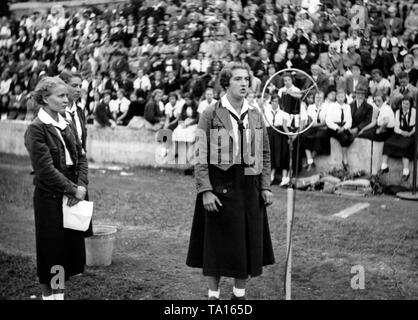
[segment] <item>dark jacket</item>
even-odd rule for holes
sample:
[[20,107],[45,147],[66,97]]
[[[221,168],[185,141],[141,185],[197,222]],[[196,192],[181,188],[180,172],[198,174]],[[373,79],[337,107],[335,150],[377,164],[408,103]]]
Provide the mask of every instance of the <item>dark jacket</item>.
[[157,103],[151,98],[149,102],[146,104],[144,114],[145,119],[152,124],[155,124],[161,121],[164,116],[163,112],[161,112]]
[[94,114],[95,120],[103,127],[111,126],[110,119],[112,119],[112,115],[109,108],[108,104],[101,102],[97,107]]
[[71,125],[67,126],[64,132],[66,144],[77,172],[77,183],[74,183],[63,174],[66,166],[64,146],[54,126],[45,124],[36,116],[33,122],[29,125],[25,134],[25,145],[29,153],[33,169],[35,174],[34,181],[35,186],[45,191],[54,195],[59,195],[66,194],[74,196],[77,189],[77,184],[87,188],[88,182],[88,166],[86,157],[80,145],[77,141]]
[[360,131],[372,121],[373,111],[373,107],[366,102],[364,100],[360,107],[357,107],[357,103],[355,99],[350,105],[352,117],[352,128],[358,128]]

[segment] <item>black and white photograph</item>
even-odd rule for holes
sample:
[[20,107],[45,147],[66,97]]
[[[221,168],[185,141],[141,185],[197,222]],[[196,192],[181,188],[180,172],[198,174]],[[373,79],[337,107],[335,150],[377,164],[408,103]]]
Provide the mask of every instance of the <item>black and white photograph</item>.
[[256,303],[295,300],[418,300],[418,111],[418,0],[65,0],[1,0],[0,5],[0,301],[85,300],[162,301],[148,318],[198,318],[243,316],[250,320],[268,310]]

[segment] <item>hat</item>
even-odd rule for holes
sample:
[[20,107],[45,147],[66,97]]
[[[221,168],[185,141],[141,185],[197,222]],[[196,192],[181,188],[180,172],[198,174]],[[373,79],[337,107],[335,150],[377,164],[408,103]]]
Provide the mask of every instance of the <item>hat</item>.
[[373,69],[371,73],[372,75],[376,73],[379,73],[381,76],[383,74],[381,70],[377,68]]
[[417,49],[418,49],[418,44],[414,44],[410,49],[410,51],[412,54],[414,50]]
[[264,33],[267,34],[271,34],[269,35],[274,36],[273,32],[269,30],[268,30]]
[[254,34],[253,30],[249,29],[248,29],[244,32],[247,33],[254,35]]
[[388,9],[388,12],[393,13],[391,12],[396,12],[396,7],[392,6],[391,5]]
[[347,48],[354,47],[356,46],[355,42],[352,40],[347,40],[346,44],[347,46]]
[[367,88],[363,87],[364,86],[357,85],[355,90],[355,94],[367,94],[368,90],[367,92]]

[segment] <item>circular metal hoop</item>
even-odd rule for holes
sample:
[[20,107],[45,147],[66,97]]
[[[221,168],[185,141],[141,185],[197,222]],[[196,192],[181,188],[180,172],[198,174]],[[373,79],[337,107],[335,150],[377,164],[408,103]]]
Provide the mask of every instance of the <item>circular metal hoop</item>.
[[264,117],[267,123],[269,123],[274,130],[284,135],[291,136],[296,136],[301,134],[305,132],[311,128],[313,121],[310,122],[308,126],[306,126],[303,130],[295,132],[285,132],[278,129],[271,124],[267,118],[265,114],[265,108],[264,106],[266,102],[265,99],[265,92],[267,88],[270,84],[272,80],[281,74],[286,73],[293,72],[297,72],[303,74],[304,76],[312,81],[312,85],[308,88],[300,92],[306,92],[300,100],[303,101],[311,90],[316,89],[316,91],[320,91],[316,83],[310,75],[303,71],[299,69],[293,68],[287,68],[279,71],[272,75],[267,81],[263,89],[261,99],[261,105]]

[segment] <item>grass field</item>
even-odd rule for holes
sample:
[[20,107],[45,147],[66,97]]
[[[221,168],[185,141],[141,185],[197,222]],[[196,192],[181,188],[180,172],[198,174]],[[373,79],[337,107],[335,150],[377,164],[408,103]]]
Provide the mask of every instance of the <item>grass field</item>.
[[[294,224],[292,286],[292,299],[418,299],[418,204],[387,196],[369,197],[348,197],[309,192],[298,192]],[[132,176],[121,176],[119,171],[90,169],[90,199],[95,201],[95,222],[109,223],[117,226],[118,230],[112,266],[100,268],[87,267],[83,275],[72,279],[67,285],[67,299],[205,299],[207,289],[200,269],[191,269],[185,265],[195,197],[194,179],[177,172],[152,169],[131,168]],[[0,154],[0,299],[30,299],[34,294],[38,300],[40,295],[36,277],[34,231],[32,200],[33,187],[29,159]],[[262,276],[248,281],[248,299],[283,299],[283,278],[285,262],[286,234],[286,191],[274,186],[275,203],[268,211],[270,226],[277,264],[265,268]],[[365,290],[353,290],[350,285],[351,267],[361,265],[365,270]],[[369,207],[345,219],[334,217],[332,215],[359,202],[369,202]],[[221,298],[229,299],[232,286],[230,279],[224,279],[221,284]]]

